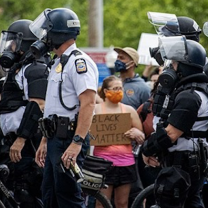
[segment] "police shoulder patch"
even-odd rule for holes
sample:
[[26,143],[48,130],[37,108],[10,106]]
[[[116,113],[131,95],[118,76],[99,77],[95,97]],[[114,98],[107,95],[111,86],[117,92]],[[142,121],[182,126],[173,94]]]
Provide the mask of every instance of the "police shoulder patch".
[[85,73],[87,72],[87,67],[86,63],[84,59],[80,58],[81,59],[77,59],[75,62],[76,70],[78,74]]

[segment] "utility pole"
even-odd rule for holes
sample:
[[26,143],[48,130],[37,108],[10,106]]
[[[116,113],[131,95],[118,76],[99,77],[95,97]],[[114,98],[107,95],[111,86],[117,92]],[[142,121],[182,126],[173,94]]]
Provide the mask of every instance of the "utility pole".
[[88,12],[89,20],[88,24],[89,28],[88,34],[88,41],[89,47],[92,47],[103,48],[103,0],[89,0],[89,8]]

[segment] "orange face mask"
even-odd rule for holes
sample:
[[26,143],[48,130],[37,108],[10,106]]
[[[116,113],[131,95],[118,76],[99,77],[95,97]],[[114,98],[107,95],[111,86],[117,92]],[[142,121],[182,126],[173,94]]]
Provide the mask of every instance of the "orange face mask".
[[106,98],[108,98],[111,102],[116,104],[117,103],[121,101],[123,97],[123,91],[121,90],[117,91],[109,90],[105,93]]

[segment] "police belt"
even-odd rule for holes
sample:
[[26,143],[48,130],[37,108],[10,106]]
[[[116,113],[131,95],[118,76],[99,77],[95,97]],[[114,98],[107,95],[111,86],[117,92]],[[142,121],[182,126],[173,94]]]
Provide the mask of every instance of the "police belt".
[[192,180],[198,180],[202,174],[202,172],[205,170],[201,170],[200,165],[201,164],[200,159],[200,152],[198,151],[176,151],[172,152],[168,152],[164,159],[163,157],[162,166],[165,167],[169,167],[174,166],[180,168],[189,173],[190,176]]
[[190,158],[195,158],[199,163],[199,151],[176,151],[172,152],[168,152],[163,159],[164,163],[164,166],[168,167],[172,166],[176,166],[180,167],[180,168],[189,166],[189,162]]
[[69,131],[72,133],[74,133],[76,129],[77,121],[75,120],[72,121],[67,117],[58,116],[55,114],[51,115],[48,116],[50,117],[45,118],[40,118],[39,121],[39,126],[42,133],[44,137],[51,138],[55,136],[59,138],[66,139],[68,131]]

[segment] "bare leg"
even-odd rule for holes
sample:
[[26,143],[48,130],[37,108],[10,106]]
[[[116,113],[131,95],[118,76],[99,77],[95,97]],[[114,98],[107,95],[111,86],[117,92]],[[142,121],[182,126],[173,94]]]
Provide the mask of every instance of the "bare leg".
[[[111,198],[113,190],[113,186],[111,185],[109,185],[107,189],[101,189],[101,191],[110,201],[111,199]],[[104,208],[100,203],[100,202],[96,200],[96,208]]]
[[114,200],[114,201],[116,208],[128,208],[128,200],[131,187],[131,184],[127,184],[120,186],[114,189],[114,195],[115,193]]

